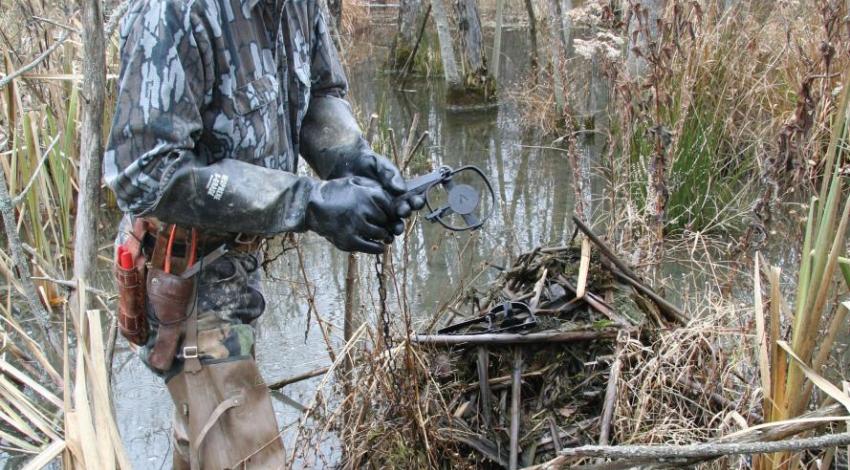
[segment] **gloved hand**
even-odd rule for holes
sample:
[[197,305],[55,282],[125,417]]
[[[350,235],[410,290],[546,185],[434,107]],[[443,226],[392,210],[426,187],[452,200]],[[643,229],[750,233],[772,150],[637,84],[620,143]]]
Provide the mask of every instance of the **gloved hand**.
[[358,251],[373,254],[383,253],[383,242],[391,243],[395,235],[402,234],[405,225],[397,218],[393,205],[393,197],[376,182],[369,179],[358,177],[344,177],[316,184],[311,191],[307,205],[305,221],[307,228],[326,238],[338,248],[345,251]]
[[424,198],[419,195],[401,198],[397,198],[406,191],[406,184],[398,168],[389,159],[374,152],[366,146],[356,154],[342,160],[334,167],[329,175],[328,179],[356,176],[367,178],[376,182],[396,200],[393,209],[394,214],[400,219],[409,217],[413,211],[421,209],[425,204]]

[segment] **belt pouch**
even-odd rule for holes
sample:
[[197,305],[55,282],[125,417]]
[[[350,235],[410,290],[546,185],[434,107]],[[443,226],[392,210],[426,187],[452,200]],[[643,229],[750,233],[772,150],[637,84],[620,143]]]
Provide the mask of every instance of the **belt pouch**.
[[145,274],[146,270],[143,262],[137,263],[132,267],[127,269],[115,264],[115,273],[118,290],[118,324],[120,332],[130,343],[141,346],[145,344],[149,334],[145,305]]
[[159,323],[156,340],[148,356],[148,363],[153,367],[163,372],[170,369],[181,340],[185,323],[193,307],[195,288],[195,276],[185,279],[178,275],[171,274],[156,268],[149,268],[147,279],[147,291],[149,303]]

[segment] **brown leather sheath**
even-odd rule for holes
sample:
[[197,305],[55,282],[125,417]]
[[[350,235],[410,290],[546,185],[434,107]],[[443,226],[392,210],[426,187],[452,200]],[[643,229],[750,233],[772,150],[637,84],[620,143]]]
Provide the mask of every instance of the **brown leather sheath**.
[[119,294],[118,299],[118,324],[121,334],[130,342],[137,345],[145,345],[149,332],[146,313],[145,298],[146,260],[142,252],[141,242],[147,230],[145,221],[141,219],[136,219],[133,224],[132,231],[128,240],[124,245],[130,252],[134,263],[133,267],[127,269],[121,268],[119,259],[115,259],[114,270]]
[[125,269],[115,266],[115,275],[119,291],[118,324],[121,334],[130,342],[137,345],[144,345],[148,337],[148,326],[144,304],[144,268],[141,272],[135,268]]
[[178,275],[167,273],[161,269],[151,268],[148,274],[147,286],[148,300],[159,322],[156,341],[148,356],[148,362],[152,367],[165,372],[170,369],[181,340],[185,320],[190,312],[194,298],[195,278],[184,279]]

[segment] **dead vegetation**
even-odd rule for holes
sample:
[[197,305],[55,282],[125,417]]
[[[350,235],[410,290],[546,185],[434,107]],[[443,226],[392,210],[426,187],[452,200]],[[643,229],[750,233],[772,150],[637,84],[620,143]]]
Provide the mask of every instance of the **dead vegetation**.
[[[701,269],[709,280],[667,287],[682,297],[688,328],[674,328],[656,299],[637,289],[593,247],[581,296],[581,245],[544,248],[519,256],[489,288],[461,289],[429,323],[416,325],[404,301],[390,335],[365,325],[352,331],[309,406],[291,454],[293,465],[332,465],[337,458],[333,445],[340,444],[347,468],[473,468],[511,464],[512,450],[521,464],[594,464],[594,457],[563,459],[556,451],[585,444],[658,444],[706,442],[771,421],[792,420],[797,432],[824,429],[826,420],[801,428],[800,414],[839,417],[845,413],[834,405],[812,411],[813,406],[844,398],[826,385],[842,375],[824,368],[831,361],[848,309],[837,301],[846,289],[834,280],[845,273],[846,190],[838,182],[835,191],[817,180],[836,182],[846,161],[847,111],[847,12],[843,2],[818,1],[815,9],[801,2],[734,2],[731,11],[717,10],[719,2],[670,2],[659,18],[661,33],[658,42],[627,46],[630,35],[653,35],[649,27],[629,32],[627,15],[643,15],[638,2],[590,2],[570,15],[575,29],[595,28],[596,34],[574,39],[578,62],[597,57],[598,72],[613,81],[613,116],[608,177],[610,243],[642,269],[650,264],[647,253],[668,261],[682,255],[690,270]],[[111,414],[103,374],[114,344],[114,329],[102,339],[100,314],[62,318],[71,289],[73,225],[78,187],[80,21],[71,7],[63,4],[44,12],[30,2],[17,2],[2,15],[3,67],[5,75],[47,52],[46,61],[0,90],[0,152],[11,201],[11,224],[22,240],[21,262],[10,249],[0,253],[0,267],[7,283],[2,312],[3,361],[0,365],[0,438],[7,451],[45,463],[67,448],[87,462],[123,462],[119,439],[108,425]],[[743,232],[737,253],[749,254],[764,243],[778,202],[791,191],[815,193],[819,186],[819,201],[811,200],[802,266],[783,279],[772,265],[765,273],[765,299],[745,256],[730,255],[728,234]],[[477,344],[452,334],[417,336],[486,312],[512,298],[533,305],[538,322],[529,329],[490,335],[514,334],[508,344]],[[512,97],[521,104],[526,125],[558,133],[568,121],[572,133],[591,128],[580,105],[570,121],[558,106],[551,66],[544,66]],[[710,468],[793,468],[837,459],[835,450],[769,454],[765,458],[729,457],[706,464]],[[52,326],[68,324],[72,347],[64,355],[40,336],[20,262],[32,266],[37,304],[52,311]],[[369,9],[362,3],[347,3],[341,29],[344,39],[371,28]],[[584,95],[572,84],[589,82],[590,70],[564,68],[567,99]],[[625,75],[628,57],[658,70],[642,78]],[[738,285],[737,294],[757,286],[752,304],[720,288],[729,278]],[[391,297],[403,297],[403,279],[390,264]],[[780,439],[790,434],[750,431],[752,439]],[[801,286],[786,300],[780,282]],[[115,69],[113,36],[108,47],[110,72]],[[110,295],[89,287],[107,308]],[[55,24],[65,11],[71,31]],[[653,195],[663,212],[646,210]],[[88,445],[95,441],[112,443],[104,451]],[[541,33],[550,38],[549,22],[540,20]],[[339,374],[348,359],[353,365],[349,374]],[[549,5],[537,5],[538,17],[544,17]],[[802,360],[789,357],[783,339]]]
[[[382,335],[362,328],[350,344],[356,369],[344,380],[349,390],[338,399],[317,399],[316,414],[328,429],[341,435],[346,468],[514,468],[545,463],[557,458],[560,450],[586,444],[694,442],[718,436],[718,432],[741,425],[729,416],[736,416],[747,425],[761,422],[755,398],[727,347],[748,348],[731,340],[741,331],[717,329],[714,317],[691,322],[688,329],[671,329],[676,320],[667,320],[661,310],[677,308],[654,301],[658,296],[631,272],[600,240],[596,246],[588,240],[564,247],[541,248],[521,255],[491,283],[458,296],[430,322],[434,327],[417,335],[407,326],[399,344],[388,349]],[[318,447],[308,444],[324,435],[302,428],[302,445],[293,453],[304,459],[318,458]],[[592,459],[573,459],[568,465],[591,463]],[[504,315],[509,304],[513,315]]]

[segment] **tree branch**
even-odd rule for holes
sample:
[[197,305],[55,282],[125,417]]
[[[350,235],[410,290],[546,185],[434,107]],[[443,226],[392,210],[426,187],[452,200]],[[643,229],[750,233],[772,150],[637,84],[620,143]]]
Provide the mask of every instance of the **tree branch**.
[[35,318],[39,331],[45,340],[49,340],[49,314],[43,305],[33,282],[29,262],[25,256],[20,237],[17,231],[17,223],[14,215],[13,204],[8,189],[5,172],[0,169],[0,214],[2,218],[8,244],[14,266],[13,270],[21,284],[27,301]]
[[566,457],[597,457],[615,459],[650,459],[661,460],[703,458],[715,458],[728,455],[753,454],[781,452],[791,452],[842,446],[850,444],[850,433],[839,433],[807,438],[792,439],[768,442],[734,443],[706,443],[683,445],[635,445],[613,446],[597,446],[593,445],[561,450],[561,454]]
[[0,79],[0,90],[17,78],[35,68],[42,62],[63,43],[69,36],[69,31],[65,30],[57,41],[30,63],[5,76]]

